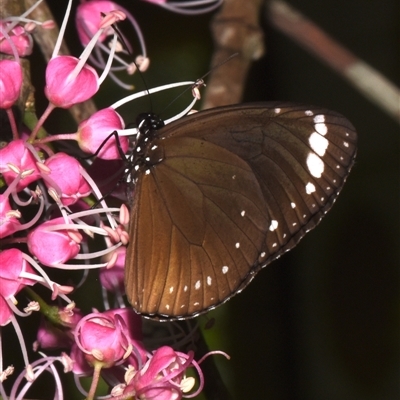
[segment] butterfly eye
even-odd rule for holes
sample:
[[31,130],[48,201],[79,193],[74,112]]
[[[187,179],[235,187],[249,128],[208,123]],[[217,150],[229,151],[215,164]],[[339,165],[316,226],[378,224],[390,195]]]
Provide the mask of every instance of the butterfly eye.
[[231,106],[205,110],[162,127],[155,116],[147,116],[140,127],[143,136],[135,165],[145,165],[136,171],[135,195],[131,213],[130,240],[127,255],[125,280],[127,296],[136,311],[152,318],[163,319],[182,319],[196,316],[220,305],[247,286],[259,270],[296,245],[307,232],[315,227],[332,206],[344,184],[355,159],[357,137],[353,126],[341,115],[328,110],[289,104],[258,103]]

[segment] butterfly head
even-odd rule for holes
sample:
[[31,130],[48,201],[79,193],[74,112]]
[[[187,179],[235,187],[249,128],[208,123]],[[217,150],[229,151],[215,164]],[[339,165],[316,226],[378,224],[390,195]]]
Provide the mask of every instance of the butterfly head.
[[157,130],[161,128],[165,125],[163,120],[157,115],[153,113],[142,113],[140,114],[139,114],[136,120],[136,124],[138,129],[141,134],[145,136],[150,132],[156,131]]

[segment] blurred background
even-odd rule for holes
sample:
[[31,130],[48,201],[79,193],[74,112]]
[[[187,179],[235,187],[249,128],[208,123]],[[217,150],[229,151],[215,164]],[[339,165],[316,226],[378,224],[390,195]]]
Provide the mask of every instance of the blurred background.
[[[307,235],[296,248],[263,270],[244,292],[208,315],[216,320],[213,328],[204,332],[211,349],[220,349],[230,354],[231,361],[215,356],[223,380],[234,399],[327,400],[392,400],[399,398],[399,333],[400,201],[400,139],[399,124],[379,109],[334,72],[270,25],[265,12],[259,18],[265,31],[266,55],[251,67],[243,101],[278,100],[298,102],[322,106],[342,113],[354,124],[359,135],[359,149],[355,166],[336,204],[319,226]],[[400,87],[400,3],[396,0],[293,0],[288,2],[317,24],[326,32]],[[209,27],[213,14],[191,17],[174,14],[142,1],[120,1],[121,4],[132,12],[143,30],[151,61],[150,70],[143,75],[148,87],[189,79],[194,81],[209,70],[213,44]],[[95,99],[98,108],[103,107],[122,97],[121,92],[113,92],[114,84],[108,81]],[[76,125],[61,111],[54,114],[50,122],[53,128],[63,132],[74,131]],[[155,112],[164,112],[165,104],[175,97],[168,93],[166,97],[154,96],[151,106]],[[40,58],[32,60],[37,83],[44,78]],[[80,54],[80,48],[73,38],[72,23],[69,28],[70,47],[74,55]],[[140,109],[124,108],[125,117],[133,121]],[[50,2],[58,19],[63,17],[58,2]],[[138,90],[144,90],[142,79],[136,75],[132,78]],[[141,107],[149,109],[147,100]],[[39,103],[41,95],[39,87],[37,95]]]

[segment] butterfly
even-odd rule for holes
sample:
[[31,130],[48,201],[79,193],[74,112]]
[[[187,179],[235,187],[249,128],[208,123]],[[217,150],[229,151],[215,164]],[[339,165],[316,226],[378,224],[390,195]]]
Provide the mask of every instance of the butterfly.
[[355,159],[357,135],[351,123],[340,114],[322,108],[286,103],[250,103],[213,108],[184,117],[166,126],[154,116],[142,120],[139,138],[133,155],[132,176],[134,191],[125,268],[125,284],[128,300],[137,312],[147,317],[160,320],[184,319],[194,317],[218,306],[243,290],[261,269],[295,246],[306,233],[315,227],[332,206],[343,186]]

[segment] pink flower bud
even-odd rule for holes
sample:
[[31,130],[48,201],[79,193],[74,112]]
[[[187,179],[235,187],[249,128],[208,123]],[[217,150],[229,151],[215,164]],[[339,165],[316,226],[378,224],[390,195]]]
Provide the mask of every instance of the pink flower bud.
[[70,56],[59,56],[50,60],[46,69],[46,83],[45,92],[46,96],[54,106],[62,108],[68,108],[75,104],[85,101],[92,97],[97,91],[99,87],[98,80],[98,76],[96,72],[92,67],[85,65],[79,71],[76,69],[80,59]]
[[1,264],[0,273],[0,295],[6,299],[18,293],[25,285],[32,285],[36,282],[29,279],[20,277],[21,273],[26,272],[34,274],[34,271],[23,257],[23,253],[19,250],[14,248],[7,249],[0,252],[0,266]]
[[83,318],[78,324],[75,332],[75,336],[79,341],[78,345],[81,349],[87,362],[91,365],[101,363],[104,368],[109,368],[124,361],[131,354],[133,345],[130,330],[132,326],[128,325],[134,312],[133,310],[125,309],[114,310],[103,313],[92,313]]
[[80,234],[72,227],[74,226],[71,222],[71,230],[75,235],[69,235],[69,230],[65,229],[54,230],[48,229],[61,224],[65,224],[64,218],[55,218],[55,219],[47,221],[42,224],[28,234],[27,241],[28,247],[31,253],[43,264],[50,267],[58,266],[56,264],[63,264],[74,257],[79,253],[80,247],[79,242],[76,241],[76,237],[80,238]]
[[[61,192],[59,195],[62,203],[67,206],[75,203],[82,197],[88,196],[91,192],[91,188],[81,174],[81,167],[78,161],[74,158],[64,153],[60,152],[52,156],[45,161],[45,165],[51,170],[49,177],[57,184],[58,188]],[[48,187],[52,186],[49,182],[45,182]]]
[[23,253],[17,249],[13,248],[11,249],[7,249],[0,252],[0,326],[4,326],[9,322],[12,312],[7,304],[6,300],[14,296],[27,285],[31,286],[36,282],[27,278],[21,277],[21,274],[26,272],[34,274],[34,271],[23,257]]
[[78,136],[78,144],[83,151],[93,154],[101,148],[97,157],[104,159],[120,159],[120,157],[117,146],[120,146],[124,154],[128,149],[129,143],[127,137],[123,136],[119,136],[119,144],[117,144],[115,136],[110,136],[110,134],[117,130],[120,130],[124,128],[124,122],[118,113],[111,108],[106,108],[95,113],[88,119],[79,125],[77,134]]
[[[82,3],[78,6],[76,16],[76,26],[80,40],[83,46],[86,46],[94,35],[100,28],[103,19],[103,15],[121,8],[117,4],[111,1],[102,1],[93,1]],[[104,31],[104,33],[100,36],[99,41],[102,42],[113,32],[112,28]]]
[[[31,54],[33,46],[33,41],[31,37],[23,27],[19,25],[17,25],[8,32],[10,38],[17,51],[18,55],[23,57]],[[9,40],[6,39],[0,29],[0,52],[6,54],[10,55],[14,55],[14,53]],[[6,31],[8,30],[8,26],[12,22],[0,22],[0,28]]]
[[7,109],[11,107],[18,99],[20,94],[23,78],[22,68],[18,62],[11,60],[0,60],[0,108]]
[[[16,140],[9,143],[7,146],[0,150],[0,172],[3,176],[7,184],[10,185],[18,175],[18,171],[22,172],[22,178],[18,183],[16,189],[18,191],[25,189],[28,185],[41,177],[41,176],[36,165],[36,159],[25,145],[23,140]],[[11,169],[9,164],[11,164]]]

